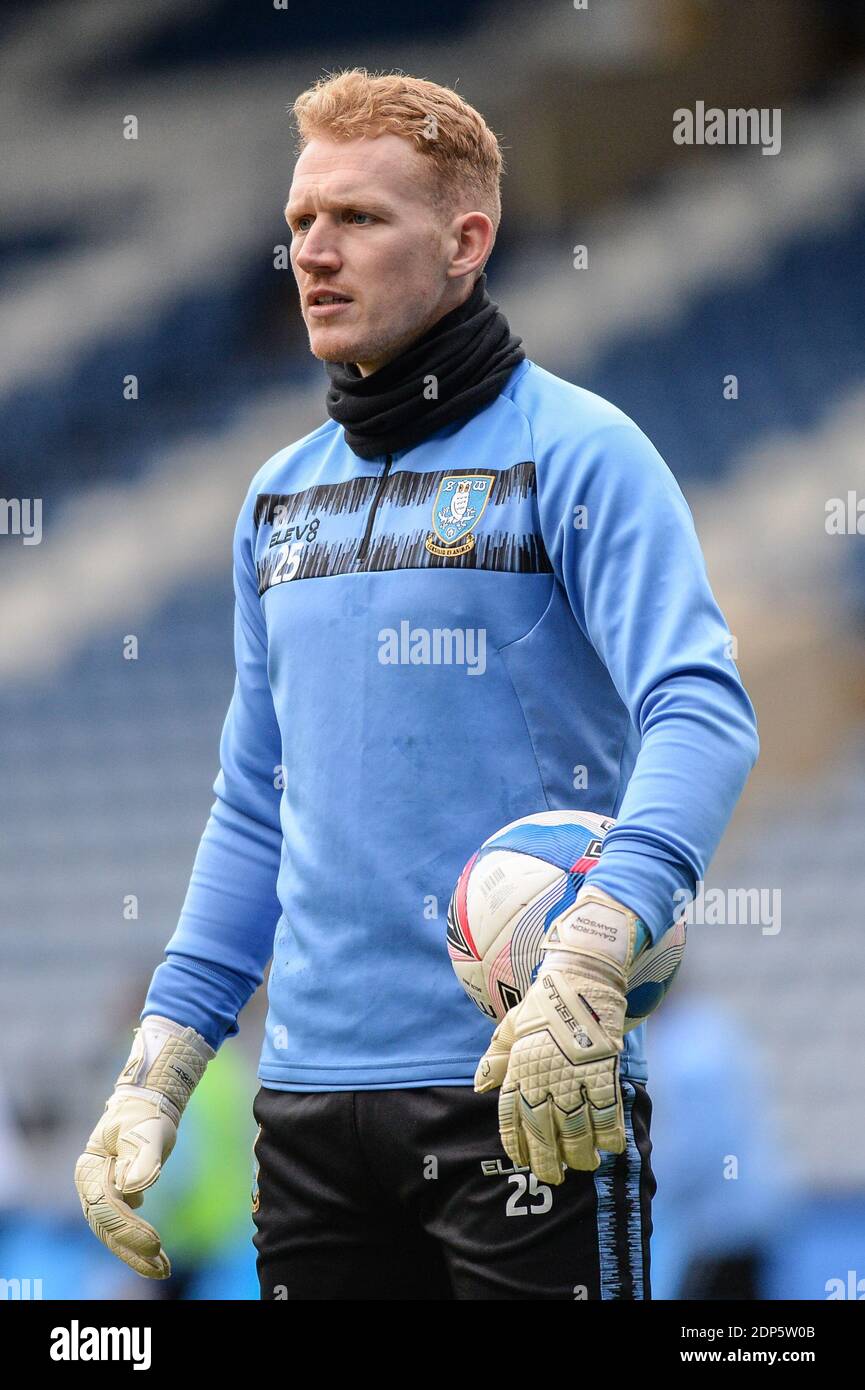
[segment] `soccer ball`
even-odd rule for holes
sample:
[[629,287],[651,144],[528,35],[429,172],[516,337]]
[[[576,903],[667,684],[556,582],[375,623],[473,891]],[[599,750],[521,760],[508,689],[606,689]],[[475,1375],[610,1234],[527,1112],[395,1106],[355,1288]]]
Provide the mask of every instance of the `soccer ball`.
[[[616,821],[589,812],[547,811],[517,819],[488,838],[462,869],[447,911],[447,947],[455,972],[469,998],[487,1015],[499,1020],[524,997],[541,964],[543,939],[553,920],[574,902],[588,870],[597,863],[605,835]],[[634,962],[628,984],[625,1032],[637,1026],[658,1007],[679,969],[687,938],[684,915]]]

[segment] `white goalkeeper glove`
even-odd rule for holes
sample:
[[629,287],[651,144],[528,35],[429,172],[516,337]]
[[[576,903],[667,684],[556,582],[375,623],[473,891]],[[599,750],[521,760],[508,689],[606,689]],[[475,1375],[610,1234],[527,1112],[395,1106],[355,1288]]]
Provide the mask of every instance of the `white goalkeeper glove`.
[[627,982],[633,960],[649,942],[649,933],[637,915],[600,889],[586,885],[573,905],[552,922],[537,975],[522,1001],[509,1010],[496,1029],[475,1074],[475,1091],[485,1092],[500,1086],[499,1123],[502,1145],[514,1164],[528,1167],[540,1181],[555,1185],[564,1181],[563,1167],[592,1171],[600,1165],[600,1149],[619,1154],[625,1150],[626,1138],[619,1075],[619,1055],[623,1048]]
[[166,1279],[172,1269],[157,1231],[133,1211],[142,1205],[144,1191],[156,1181],[176,1142],[178,1122],[193,1091],[215,1052],[195,1030],[159,1016],[147,1016],[135,1031],[135,1041],[128,1060],[117,1079],[114,1090],[75,1167],[75,1183],[89,1227],[108,1249],[145,1278]]

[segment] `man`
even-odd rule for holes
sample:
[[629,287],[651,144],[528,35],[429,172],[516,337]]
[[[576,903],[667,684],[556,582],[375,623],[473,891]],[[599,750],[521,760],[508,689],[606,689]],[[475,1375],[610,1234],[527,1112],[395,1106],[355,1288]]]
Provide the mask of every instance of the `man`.
[[[625,986],[633,958],[673,922],[676,892],[696,889],[758,752],[753,710],[728,653],[730,638],[709,586],[690,514],[672,475],[637,426],[613,406],[532,364],[487,294],[484,270],[500,219],[501,150],[481,116],[451,91],[423,80],[353,71],[325,79],[295,102],[302,143],[286,208],[292,259],[312,352],[327,364],[329,421],[267,462],[252,481],[234,536],[236,684],[222,737],[216,796],[178,926],[152,982],[130,1060],[76,1170],[84,1209],[96,1234],[143,1275],[165,1278],[170,1268],[157,1233],[133,1213],[172,1148],[179,1118],[196,1082],[273,957],[256,1117],[258,1271],[263,1299],[648,1298],[651,1173],[644,1026],[622,1037]],[[445,907],[462,863],[489,834],[526,813],[570,807],[618,817],[576,903],[553,924],[538,980],[496,1030],[464,998],[445,951]]]

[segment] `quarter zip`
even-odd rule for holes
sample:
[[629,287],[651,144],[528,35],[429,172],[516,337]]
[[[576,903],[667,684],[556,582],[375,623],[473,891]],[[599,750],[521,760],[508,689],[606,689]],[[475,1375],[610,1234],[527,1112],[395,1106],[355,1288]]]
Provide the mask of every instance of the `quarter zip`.
[[386,457],[385,467],[370,508],[365,531],[357,557],[358,561],[366,558],[370,539],[375,517],[386,483],[392,462],[392,454],[388,453]]

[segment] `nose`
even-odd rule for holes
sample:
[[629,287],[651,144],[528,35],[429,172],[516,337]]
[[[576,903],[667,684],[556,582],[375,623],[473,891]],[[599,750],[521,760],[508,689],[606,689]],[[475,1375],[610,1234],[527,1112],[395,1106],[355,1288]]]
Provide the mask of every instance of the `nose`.
[[316,219],[314,225],[305,236],[295,258],[297,266],[307,274],[312,274],[321,269],[338,270],[342,263],[333,231],[323,224],[321,219]]

